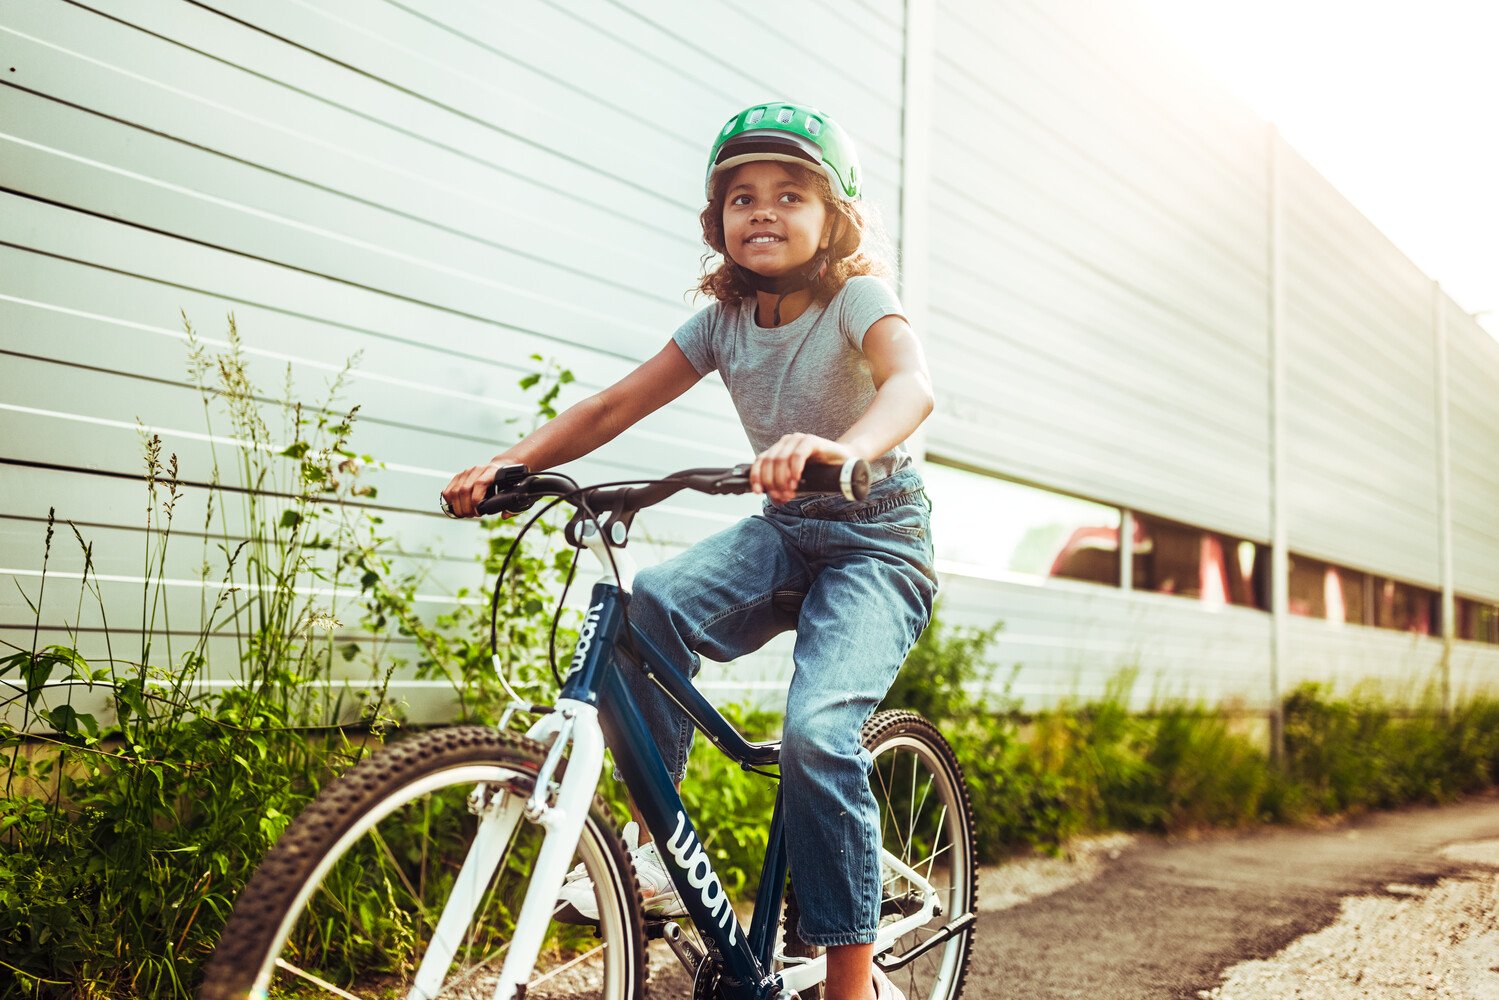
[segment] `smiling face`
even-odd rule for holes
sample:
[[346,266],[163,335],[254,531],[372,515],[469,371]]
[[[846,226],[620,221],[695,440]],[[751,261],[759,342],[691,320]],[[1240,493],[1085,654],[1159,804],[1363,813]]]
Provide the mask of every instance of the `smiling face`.
[[779,277],[809,263],[819,250],[828,246],[831,221],[826,206],[808,180],[808,171],[777,161],[756,161],[737,167],[728,181],[723,213],[724,241],[727,254],[740,265],[766,277]]

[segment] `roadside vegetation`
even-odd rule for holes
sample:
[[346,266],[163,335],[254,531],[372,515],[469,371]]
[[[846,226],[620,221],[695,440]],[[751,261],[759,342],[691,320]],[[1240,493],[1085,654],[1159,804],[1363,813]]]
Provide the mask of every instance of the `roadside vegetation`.
[[[197,971],[212,950],[237,892],[283,829],[328,780],[401,731],[406,709],[389,686],[397,675],[449,684],[455,718],[496,720],[505,698],[490,658],[488,586],[519,524],[490,518],[467,587],[458,588],[446,606],[423,601],[435,553],[403,551],[367,472],[379,463],[351,445],[360,409],[344,402],[353,363],[328,381],[314,403],[299,402],[289,367],[277,390],[257,384],[231,316],[226,341],[210,346],[188,326],[188,377],[199,392],[210,450],[189,470],[151,433],[141,432],[145,464],[138,595],[121,601],[119,583],[100,572],[94,542],[63,515],[50,518],[37,540],[44,573],[22,596],[35,617],[31,635],[0,650],[0,997],[187,997],[195,994]],[[537,698],[552,684],[547,659],[552,603],[568,570],[570,552],[544,523],[509,569],[498,641],[499,662],[523,693]],[[533,393],[534,421],[547,419],[570,373],[537,357],[520,385]],[[564,626],[555,638],[566,649],[575,634]]]
[[[402,548],[367,472],[379,462],[352,447],[359,407],[346,404],[348,370],[329,381],[314,404],[299,403],[290,374],[274,393],[256,386],[231,318],[226,342],[211,348],[189,329],[189,369],[212,441],[206,468],[184,471],[154,435],[142,434],[145,463],[140,592],[128,622],[108,618],[122,604],[98,569],[94,543],[62,513],[37,534],[44,570],[66,561],[73,576],[43,575],[24,595],[37,623],[27,640],[0,649],[0,997],[190,997],[239,888],[280,832],[325,783],[383,742],[409,730],[390,683],[398,676],[446,682],[458,720],[495,722],[507,700],[490,658],[488,587],[522,519],[488,522],[470,583],[437,610],[418,595],[432,591],[433,553]],[[1431,699],[1399,704],[1374,692],[1339,694],[1309,684],[1285,698],[1287,760],[1277,767],[1230,711],[1178,702],[1130,712],[1134,674],[1121,673],[1103,697],[1027,714],[1008,694],[1015,668],[1002,677],[991,657],[998,631],[950,626],[939,617],[913,650],[885,705],[916,709],[940,724],[968,774],[984,861],[1027,850],[1058,852],[1077,834],[1116,829],[1166,831],[1283,822],[1415,802],[1443,802],[1493,785],[1499,777],[1499,701],[1478,698],[1444,714]],[[756,882],[776,785],[709,752],[698,752],[682,791],[727,890],[739,898]],[[542,521],[509,569],[498,636],[500,665],[525,697],[545,702],[554,688],[548,656],[553,604],[567,577],[571,552]],[[534,394],[533,422],[547,419],[570,373],[536,356],[520,386]],[[729,717],[754,738],[775,734],[778,714],[729,706]],[[183,565],[197,566],[193,607],[181,599]],[[575,619],[564,618],[555,646],[570,649]]]
[[1330,816],[1418,803],[1438,804],[1493,787],[1499,780],[1499,699],[1478,696],[1444,714],[1434,691],[1413,699],[1393,699],[1373,686],[1341,694],[1319,684],[1304,684],[1284,696],[1285,760],[1279,767],[1267,755],[1265,733],[1244,728],[1245,716],[1231,708],[1163,701],[1142,712],[1129,710],[1136,672],[1118,673],[1103,696],[1026,714],[1001,683],[997,695],[982,652],[994,633],[947,627],[938,621],[912,653],[944,666],[929,673],[905,670],[889,700],[925,701],[952,743],[969,777],[982,854],[990,861],[1027,848],[1056,854],[1076,835],[1117,829],[1177,833],[1198,829],[1242,827],[1258,823],[1299,823]]

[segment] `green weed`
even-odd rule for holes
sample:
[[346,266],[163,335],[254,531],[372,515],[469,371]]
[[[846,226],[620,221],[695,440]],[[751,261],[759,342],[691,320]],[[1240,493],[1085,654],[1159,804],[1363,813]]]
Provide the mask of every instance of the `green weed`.
[[[376,463],[350,446],[359,407],[340,405],[350,368],[336,375],[313,406],[295,400],[289,371],[279,396],[254,384],[231,316],[226,350],[211,353],[188,325],[190,378],[201,398],[212,467],[194,474],[208,489],[189,491],[175,455],[164,455],[160,438],[144,434],[145,498],[140,599],[129,623],[112,623],[89,540],[67,521],[49,520],[43,543],[43,576],[27,600],[36,617],[33,642],[0,658],[0,680],[12,693],[0,729],[0,750],[7,762],[0,813],[0,994],[42,997],[189,996],[238,890],[269,846],[320,787],[398,727],[401,708],[389,696],[395,637],[415,638],[417,675],[449,677],[468,717],[494,717],[498,686],[488,654],[488,607],[465,606],[427,622],[413,603],[418,576],[397,572],[363,470]],[[542,671],[536,638],[551,622],[535,601],[558,587],[566,564],[526,554],[512,568],[500,655],[525,683]],[[76,598],[67,604],[47,574],[61,524],[80,548],[84,570]],[[181,621],[183,605],[168,599],[185,546],[192,546],[202,598],[195,621]],[[525,381],[540,391],[539,420],[571,373],[541,364]],[[84,655],[77,627],[87,601],[104,621],[103,649]],[[209,656],[234,655],[228,688],[209,683]],[[485,574],[517,526],[491,525]],[[394,909],[380,933],[392,941],[409,932]],[[334,939],[334,949],[380,949],[381,942]],[[83,698],[103,693],[105,711],[80,711]],[[361,643],[339,642],[343,622],[359,628]],[[202,514],[185,533],[178,524],[194,503]],[[43,626],[67,619],[61,642]]]

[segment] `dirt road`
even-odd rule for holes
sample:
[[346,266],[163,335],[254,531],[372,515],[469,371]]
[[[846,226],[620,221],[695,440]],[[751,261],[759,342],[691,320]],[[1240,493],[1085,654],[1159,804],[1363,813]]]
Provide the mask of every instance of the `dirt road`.
[[[1132,1000],[1150,998],[1257,1000],[1262,997],[1454,997],[1499,1000],[1499,948],[1492,903],[1499,870],[1499,835],[1499,798],[1491,797],[1447,807],[1412,809],[1374,815],[1326,830],[1272,829],[1186,841],[1143,838],[1096,863],[1096,875],[1058,891],[1002,910],[1004,872],[993,873],[994,890],[986,890],[966,1000]],[[1471,976],[1421,968],[1421,964],[1456,961],[1442,952],[1448,937],[1451,951],[1464,949]],[[1446,900],[1455,886],[1466,912],[1435,917],[1428,911]],[[1377,912],[1353,907],[1377,904],[1380,897],[1426,901],[1426,907],[1385,906]],[[1378,972],[1381,961],[1397,972]],[[1412,955],[1397,954],[1408,942]]]

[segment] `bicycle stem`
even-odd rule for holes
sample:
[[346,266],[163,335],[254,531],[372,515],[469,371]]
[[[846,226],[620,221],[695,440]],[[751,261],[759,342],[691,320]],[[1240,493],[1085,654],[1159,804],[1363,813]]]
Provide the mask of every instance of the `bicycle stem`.
[[637,565],[626,545],[628,538],[628,529],[622,522],[611,520],[604,527],[613,537],[607,541],[596,520],[588,519],[581,523],[578,533],[583,543],[598,562],[603,575],[598,582],[616,583],[624,594],[632,591]]

